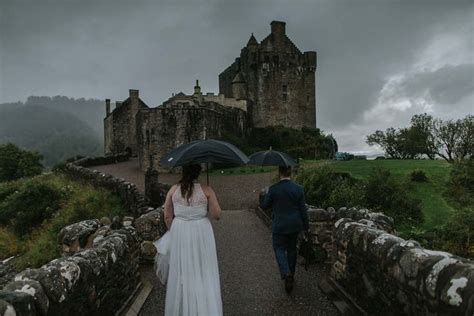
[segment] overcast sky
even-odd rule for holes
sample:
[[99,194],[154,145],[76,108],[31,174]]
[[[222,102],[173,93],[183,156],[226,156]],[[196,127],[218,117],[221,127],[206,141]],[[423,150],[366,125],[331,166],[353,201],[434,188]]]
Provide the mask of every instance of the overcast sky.
[[442,118],[458,118],[474,112],[474,1],[449,0],[393,1],[374,0],[320,1],[277,0],[211,1],[177,0],[173,1],[67,0],[0,0],[0,102],[23,101],[30,95],[65,96],[119,100],[127,97],[129,88],[139,89],[141,98],[151,107],[160,104],[174,92],[191,93],[195,79],[199,79],[203,92],[218,92],[218,76],[239,54],[252,32],[259,41],[269,34],[271,20],[287,21],[287,34],[302,51],[313,50],[318,51],[318,66],[316,74],[317,106],[317,125],[326,132],[334,134],[342,151],[373,152],[378,150],[365,144],[365,136],[379,129],[395,126],[406,126],[412,114],[427,112]]

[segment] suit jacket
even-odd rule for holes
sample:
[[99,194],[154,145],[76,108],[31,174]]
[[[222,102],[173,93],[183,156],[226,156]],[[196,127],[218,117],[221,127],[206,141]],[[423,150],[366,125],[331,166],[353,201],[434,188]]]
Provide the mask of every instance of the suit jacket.
[[272,233],[285,234],[296,233],[309,228],[307,209],[305,201],[304,189],[289,179],[284,179],[270,187],[268,192],[259,206],[263,209],[272,208]]

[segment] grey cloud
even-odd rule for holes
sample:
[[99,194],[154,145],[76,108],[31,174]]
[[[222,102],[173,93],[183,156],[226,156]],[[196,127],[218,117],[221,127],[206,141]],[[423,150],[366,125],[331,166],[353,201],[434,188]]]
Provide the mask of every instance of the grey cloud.
[[[277,19],[287,21],[287,33],[301,50],[316,50],[318,54],[317,85],[318,126],[329,132],[336,132],[351,124],[363,122],[363,113],[373,107],[387,79],[394,74],[408,70],[431,39],[441,32],[451,32],[472,40],[472,17],[474,5],[471,1],[380,1],[376,0],[344,1],[288,1],[284,0],[204,1],[116,1],[0,0],[0,102],[23,100],[30,95],[66,95],[72,97],[87,97],[121,99],[126,98],[129,88],[138,88],[143,99],[150,105],[158,105],[173,92],[183,91],[190,92],[196,78],[200,80],[203,91],[218,91],[217,75],[237,57],[253,31],[259,41],[269,33],[271,20]],[[415,87],[425,89],[435,83],[440,86],[431,92],[435,100],[455,100],[456,94],[462,94],[468,88],[455,80],[437,82],[437,74],[416,77],[409,93],[416,94]],[[438,74],[446,77],[451,73],[456,77],[474,75],[471,66]],[[358,143],[360,139],[352,139],[345,143]]]
[[426,93],[433,103],[443,105],[451,105],[456,104],[466,97],[474,94],[474,64],[462,64],[460,65],[446,65],[434,71],[427,71],[416,73],[404,81],[401,87],[409,97],[419,97]]

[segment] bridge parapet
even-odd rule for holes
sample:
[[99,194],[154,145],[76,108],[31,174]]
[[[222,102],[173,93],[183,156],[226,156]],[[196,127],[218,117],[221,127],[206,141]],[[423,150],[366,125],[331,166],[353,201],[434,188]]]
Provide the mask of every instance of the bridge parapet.
[[37,269],[26,269],[15,276],[14,280],[7,284],[0,293],[0,315],[110,315],[115,313],[132,294],[135,290],[139,283],[138,261],[139,257],[139,241],[137,233],[133,227],[129,226],[113,230],[99,238],[95,238],[91,248],[84,249],[70,256],[56,259]]
[[349,219],[342,219],[335,223],[335,257],[332,265],[331,276],[345,291],[351,295],[362,308],[370,314],[379,315],[474,315],[474,264],[469,260],[441,251],[435,251],[422,248],[417,241],[405,240],[360,220],[356,222]]
[[[343,207],[337,210],[331,207],[324,209],[309,206],[308,212],[312,242],[318,259],[330,265],[329,284],[335,284],[334,287],[361,311],[371,315],[474,315],[474,262],[445,252],[425,249],[416,241],[403,239],[397,236],[394,227],[393,219],[381,213],[371,212],[367,209],[347,208]],[[258,210],[257,212],[268,224],[271,217],[271,210]],[[265,195],[263,191],[260,200]]]

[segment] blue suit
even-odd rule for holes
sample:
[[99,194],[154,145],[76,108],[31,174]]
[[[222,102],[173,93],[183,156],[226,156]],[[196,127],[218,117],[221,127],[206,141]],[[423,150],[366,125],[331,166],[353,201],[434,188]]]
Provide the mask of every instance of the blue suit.
[[263,210],[271,207],[272,211],[272,234],[273,246],[280,271],[283,280],[289,273],[294,274],[295,270],[297,253],[296,249],[297,237],[300,232],[309,228],[308,217],[303,188],[292,181],[288,179],[284,179],[271,187],[265,196],[260,206]]

